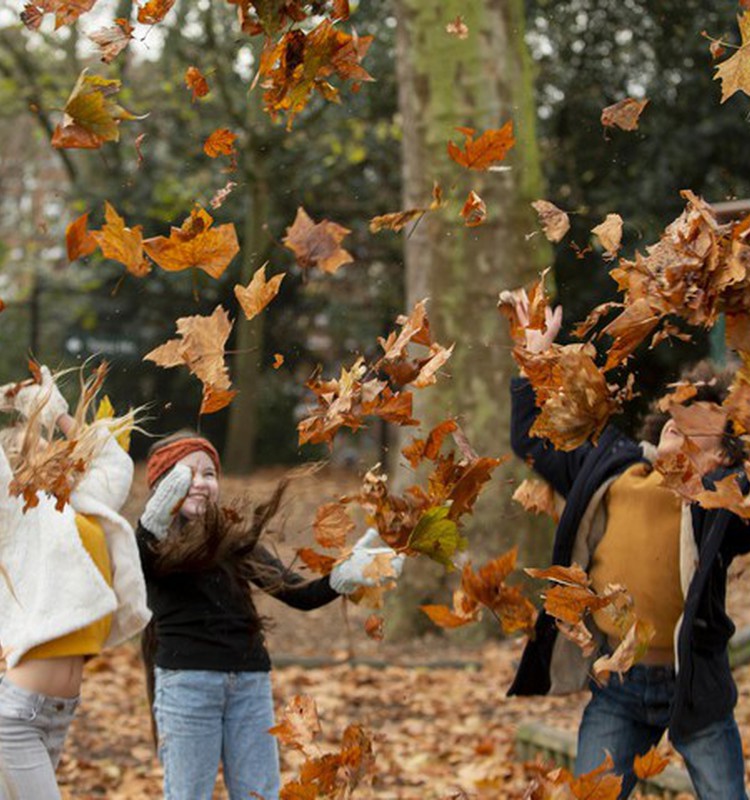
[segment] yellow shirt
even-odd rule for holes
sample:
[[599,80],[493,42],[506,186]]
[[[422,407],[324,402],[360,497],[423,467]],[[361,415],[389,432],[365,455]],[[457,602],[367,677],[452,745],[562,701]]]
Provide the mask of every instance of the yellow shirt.
[[[89,656],[99,654],[110,632],[112,618],[111,614],[103,617],[83,628],[32,648],[23,656],[22,660],[75,656]],[[82,544],[108,585],[112,586],[112,576],[111,565],[104,532],[101,526],[93,518],[76,513],[76,523]],[[61,570],[66,565],[60,565]]]
[[[594,590],[601,592],[609,583],[624,585],[633,598],[636,616],[653,624],[656,632],[651,644],[651,648],[672,648],[675,625],[683,610],[684,603],[679,574],[680,552],[681,501],[673,492],[663,486],[661,474],[642,462],[631,467],[612,483],[606,497],[607,522],[604,535],[594,553],[589,573]],[[605,608],[594,613],[594,622],[608,636],[621,636]]]

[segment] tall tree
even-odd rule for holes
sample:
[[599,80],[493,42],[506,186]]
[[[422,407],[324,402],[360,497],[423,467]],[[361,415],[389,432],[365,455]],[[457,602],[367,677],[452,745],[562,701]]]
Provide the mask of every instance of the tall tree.
[[[524,235],[536,228],[529,203],[541,196],[541,177],[536,142],[531,63],[524,44],[524,9],[521,0],[396,0],[399,105],[403,120],[403,180],[404,208],[423,204],[435,179],[455,198],[443,211],[424,218],[405,240],[407,306],[429,296],[430,321],[440,343],[456,342],[456,349],[447,369],[451,377],[417,397],[416,415],[427,426],[449,415],[457,415],[473,447],[480,455],[499,455],[509,451],[509,382],[513,371],[507,334],[495,308],[498,290],[528,283],[549,253],[537,236],[529,242]],[[521,538],[527,521],[509,508],[508,482],[496,478],[478,505],[468,531],[474,558],[498,551]],[[463,173],[446,155],[446,141],[459,137],[455,127],[464,126],[480,131],[497,128],[512,119],[517,142],[507,161],[509,171]],[[402,581],[396,633],[406,633],[421,625],[414,609],[433,595],[442,578],[420,565]],[[457,213],[471,188],[485,200],[488,210],[487,222],[479,228],[464,228]],[[465,38],[450,34],[445,26],[459,16],[469,32]],[[514,467],[505,466],[505,478]]]

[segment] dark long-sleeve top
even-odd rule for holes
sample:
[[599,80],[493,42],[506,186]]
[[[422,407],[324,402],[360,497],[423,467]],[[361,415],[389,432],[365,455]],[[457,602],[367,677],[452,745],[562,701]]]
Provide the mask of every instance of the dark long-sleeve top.
[[[171,572],[163,576],[155,571],[154,536],[139,523],[137,538],[147,588],[148,604],[153,613],[157,642],[154,663],[160,668],[240,672],[245,671],[258,672],[271,670],[271,661],[266,648],[259,618],[249,595],[250,589],[239,593],[223,569],[216,567],[199,572]],[[253,553],[259,568],[247,576],[254,585],[287,605],[302,610],[311,610],[328,604],[340,595],[331,588],[328,576],[310,581],[289,569],[264,548],[257,545]]]

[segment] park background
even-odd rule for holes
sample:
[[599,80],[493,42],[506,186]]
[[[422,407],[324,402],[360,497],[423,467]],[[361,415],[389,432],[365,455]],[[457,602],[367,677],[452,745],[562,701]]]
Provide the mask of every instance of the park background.
[[[478,454],[497,457],[509,452],[507,388],[513,369],[506,326],[495,308],[498,291],[530,283],[545,267],[568,324],[581,319],[598,303],[616,298],[610,268],[590,230],[612,212],[624,218],[624,253],[652,244],[683,206],[680,189],[690,189],[714,204],[750,198],[747,97],[739,94],[723,105],[705,32],[737,42],[737,4],[730,2],[598,0],[389,0],[355,3],[343,28],[374,39],[362,64],[374,78],[335,104],[316,98],[288,125],[264,112],[260,89],[250,89],[261,42],[238,31],[234,4],[178,0],[161,24],[140,33],[114,62],[104,66],[87,34],[118,17],[135,20],[137,4],[102,0],[76,23],[55,31],[49,18],[34,32],[18,21],[22,3],[0,3],[0,295],[3,301],[0,383],[24,376],[29,354],[57,369],[81,364],[89,357],[105,357],[111,366],[106,389],[118,412],[148,404],[148,435],[134,435],[131,453],[141,460],[152,436],[196,425],[220,447],[234,490],[265,489],[290,466],[325,460],[318,490],[303,490],[280,549],[290,555],[310,538],[309,523],[317,503],[352,489],[365,471],[379,461],[399,481],[399,431],[380,421],[326,445],[298,446],[297,424],[312,401],[304,382],[318,369],[333,377],[360,355],[371,358],[399,315],[425,296],[437,340],[457,347],[439,382],[417,399],[417,417],[426,425],[457,415]],[[237,184],[213,217],[236,226],[242,250],[220,279],[158,270],[139,280],[98,254],[69,264],[65,247],[65,227],[87,210],[100,222],[105,199],[148,237],[164,233],[231,180]],[[218,303],[238,317],[233,285],[244,284],[265,261],[269,274],[287,272],[279,294],[259,318],[236,325],[227,362],[238,396],[224,411],[198,418],[201,386],[185,369],[164,370],[141,358],[173,335],[177,317],[210,312]],[[440,568],[418,562],[410,565],[386,612],[387,657],[475,651],[484,667],[470,682],[483,684],[477,737],[490,707],[501,713],[510,660],[492,670],[491,626],[442,641],[417,605],[446,601],[452,584]],[[509,500],[524,468],[512,462],[499,468],[465,529],[477,562],[518,543],[523,564],[545,564],[551,524],[532,518]],[[118,102],[142,119],[122,123],[120,141],[92,151],[53,150],[49,140],[72,86],[84,68],[123,82]],[[631,366],[640,394],[617,422],[631,432],[647,403],[684,363],[710,354],[723,359],[721,339],[693,330],[693,340],[640,348]],[[332,275],[303,271],[281,242],[300,205],[315,219],[331,219],[351,230],[345,245],[355,260]],[[512,118],[517,142],[501,171],[466,178],[445,155],[457,127],[498,128]],[[271,650],[310,655],[315,647],[342,657],[354,646],[376,658],[352,614],[352,632],[341,637],[341,622],[313,618],[329,636],[296,637],[307,619],[281,620]],[[370,233],[368,220],[379,214],[428,204],[434,180],[450,194],[449,204],[399,232]],[[570,237],[554,248],[543,238],[531,201],[548,198],[571,214]],[[601,109],[627,96],[650,100],[636,131],[604,130]],[[218,126],[237,133],[235,165],[205,156],[202,142]],[[487,221],[478,228],[466,228],[457,213],[470,187],[487,202]],[[213,90],[193,102],[183,76],[190,65],[199,66]],[[383,797],[448,797],[449,783],[436,782],[434,796],[421,789],[384,790]],[[123,771],[93,737],[88,758]],[[116,655],[128,664],[130,698],[140,698],[137,670],[129,654]],[[495,745],[467,744],[466,760],[490,757]],[[445,30],[459,15],[469,33],[464,39]],[[456,785],[475,792],[480,784],[457,773]],[[387,681],[368,676],[385,704]],[[116,796],[102,766],[103,796]],[[323,698],[334,690],[323,682],[310,692]],[[497,730],[511,730],[512,719],[496,717]],[[142,485],[128,510],[135,519]],[[275,353],[284,355],[284,365],[274,370]]]

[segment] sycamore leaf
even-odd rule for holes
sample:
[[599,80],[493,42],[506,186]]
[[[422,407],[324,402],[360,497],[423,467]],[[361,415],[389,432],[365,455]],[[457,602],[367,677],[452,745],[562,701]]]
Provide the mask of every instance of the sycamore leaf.
[[486,170],[494,164],[504,160],[508,152],[515,144],[512,121],[508,121],[501,129],[489,129],[480,135],[478,139],[474,140],[475,129],[461,127],[456,129],[465,136],[463,149],[459,148],[453,141],[448,141],[448,153],[451,159],[467,169]]
[[464,514],[471,513],[474,505],[485,484],[491,479],[492,473],[498,466],[510,459],[510,455],[506,455],[500,458],[481,457],[472,461],[460,468],[459,473],[449,495],[450,504],[449,517],[453,520],[458,520]]
[[340,549],[345,546],[348,534],[354,530],[355,526],[344,507],[339,502],[325,503],[317,509],[313,527],[316,540],[321,547]]
[[237,135],[227,128],[218,128],[210,134],[204,143],[203,149],[205,154],[212,158],[216,158],[221,155],[234,156],[236,152],[234,145]]
[[303,751],[311,744],[320,732],[321,728],[315,703],[311,697],[296,695],[289,702],[282,713],[280,722],[270,728],[268,732],[277,737],[281,743]]
[[126,48],[132,38],[133,27],[126,18],[117,18],[114,25],[110,27],[102,28],[87,36],[99,46],[101,53],[101,60],[105,63],[109,64]]
[[88,211],[67,225],[66,230],[66,247],[68,260],[72,262],[76,259],[90,255],[97,249],[98,245],[97,240],[88,229]]
[[604,681],[608,678],[611,672],[616,672],[621,675],[626,672],[638,661],[642,659],[648,649],[649,644],[655,634],[655,629],[652,624],[644,620],[636,619],[621,642],[611,655],[601,657],[594,662],[592,669],[595,679]]
[[463,40],[467,38],[469,34],[469,30],[461,16],[460,15],[446,25],[446,32],[451,35],[459,39]]
[[580,565],[574,563],[570,566],[554,565],[548,568],[526,568],[524,571],[533,578],[549,580],[563,585],[576,586],[587,588],[591,585],[587,574]]
[[275,298],[279,291],[280,285],[286,273],[277,274],[267,281],[265,277],[265,264],[255,272],[251,281],[246,288],[236,284],[233,291],[245,315],[247,320],[251,320],[258,314]]
[[679,382],[674,384],[670,384],[669,387],[672,391],[658,400],[657,407],[661,412],[668,412],[673,405],[682,405],[696,396],[698,392],[698,388],[694,383],[688,382]]
[[458,628],[475,622],[479,619],[480,609],[478,602],[469,599],[461,589],[454,591],[454,609],[452,610],[443,605],[421,605],[420,608],[437,626],[448,629]]
[[609,213],[603,222],[593,228],[591,232],[598,237],[605,251],[605,258],[610,259],[614,259],[621,245],[623,221],[619,214]]
[[239,251],[239,245],[234,225],[230,223],[212,227],[213,219],[202,207],[196,206],[180,228],[172,227],[169,237],[158,236],[144,240],[143,245],[145,251],[160,267],[168,271],[180,271],[191,268],[201,269],[214,278],[219,278]]
[[557,523],[558,515],[555,504],[555,492],[551,485],[545,481],[525,479],[515,490],[512,499],[520,504],[526,511],[536,514],[547,514]]
[[633,98],[628,97],[603,109],[601,113],[601,124],[605,127],[618,127],[623,130],[628,131],[632,131],[638,129],[638,124],[639,118],[649,101],[647,100],[638,101]]
[[141,278],[148,274],[151,270],[151,265],[144,253],[144,242],[142,236],[142,226],[138,225],[132,228],[127,227],[123,219],[109,202],[105,200],[105,223],[99,231],[91,231],[90,235],[101,249],[103,256],[124,264],[128,272],[136,277]]
[[454,568],[453,557],[458,550],[464,550],[468,545],[468,540],[461,535],[455,522],[448,516],[450,511],[449,507],[434,507],[427,510],[420,518],[410,536],[407,543],[408,548],[426,555],[444,566],[449,570]]
[[228,404],[236,393],[230,389],[230,380],[224,358],[224,349],[232,327],[227,313],[221,306],[217,306],[211,316],[202,316],[198,315],[179,318],[176,323],[179,336],[154,349],[144,356],[144,360],[150,360],[166,369],[184,364],[204,384],[203,401],[200,413],[211,413],[220,409]]
[[532,206],[537,212],[546,237],[550,242],[557,243],[561,241],[567,233],[570,227],[570,222],[567,214],[552,203],[546,200],[538,200],[531,203]]
[[396,321],[403,327],[399,333],[393,332],[384,340],[381,336],[378,340],[384,352],[383,361],[390,361],[397,360],[405,356],[408,344],[412,341],[418,342],[425,334],[429,337],[427,326],[426,306],[427,298],[415,303],[409,317],[402,316]]
[[55,13],[55,30],[67,25],[72,25],[80,16],[93,8],[97,0],[35,0],[26,4],[20,15],[21,20],[29,29],[34,30],[38,29],[45,13]]
[[603,371],[607,372],[623,363],[649,335],[659,323],[661,315],[653,310],[648,299],[642,298],[630,304],[611,322],[602,330],[602,334],[611,336],[614,340],[608,351],[607,358]]
[[174,4],[176,0],[148,0],[144,5],[139,8],[137,18],[139,23],[149,25],[153,25],[162,21]]
[[88,75],[85,68],[81,73],[65,105],[63,120],[55,129],[51,142],[52,146],[59,149],[77,148],[94,149],[100,148],[105,141],[119,141],[119,123],[123,120],[132,120],[137,118],[117,104],[112,96],[120,90],[121,81],[113,79],[107,79],[94,75]]
[[737,17],[741,38],[741,47],[731,56],[716,67],[714,79],[722,80],[722,92],[721,103],[723,103],[736,92],[741,91],[750,96],[750,11],[745,11]]
[[411,443],[402,449],[402,453],[407,459],[412,467],[415,468],[421,463],[423,459],[435,460],[439,453],[445,437],[457,430],[458,426],[454,419],[449,419],[440,423],[431,430],[426,440],[418,439],[413,439]]
[[475,227],[484,223],[486,218],[487,213],[486,204],[477,193],[471,190],[460,213],[464,220],[464,224],[468,227]]
[[341,243],[351,230],[328,220],[323,220],[318,223],[314,222],[300,205],[293,224],[287,229],[287,233],[283,241],[284,245],[294,253],[298,264],[303,269],[317,267],[326,273],[333,274],[342,266],[353,261],[351,254],[341,247]]
[[190,65],[185,72],[184,81],[186,86],[192,93],[192,102],[199,98],[206,96],[210,90],[207,80],[199,68]]
[[424,214],[442,207],[444,204],[442,189],[436,182],[433,187],[432,201],[429,206],[409,209],[404,211],[388,213],[371,218],[369,225],[369,229],[371,233],[375,233],[385,229],[395,231],[399,231],[414,220],[420,219]]
[[418,375],[410,382],[414,388],[423,388],[435,384],[437,380],[437,374],[440,369],[448,360],[451,356],[455,345],[446,348],[434,342],[430,347],[429,355],[421,365]]
[[639,780],[646,780],[663,772],[669,764],[669,757],[659,752],[657,745],[653,745],[648,752],[643,755],[636,755],[634,762],[634,771]]
[[337,561],[338,560],[334,557],[318,553],[310,548],[301,548],[297,550],[297,554],[302,562],[311,570],[322,575],[326,575],[330,573]]

